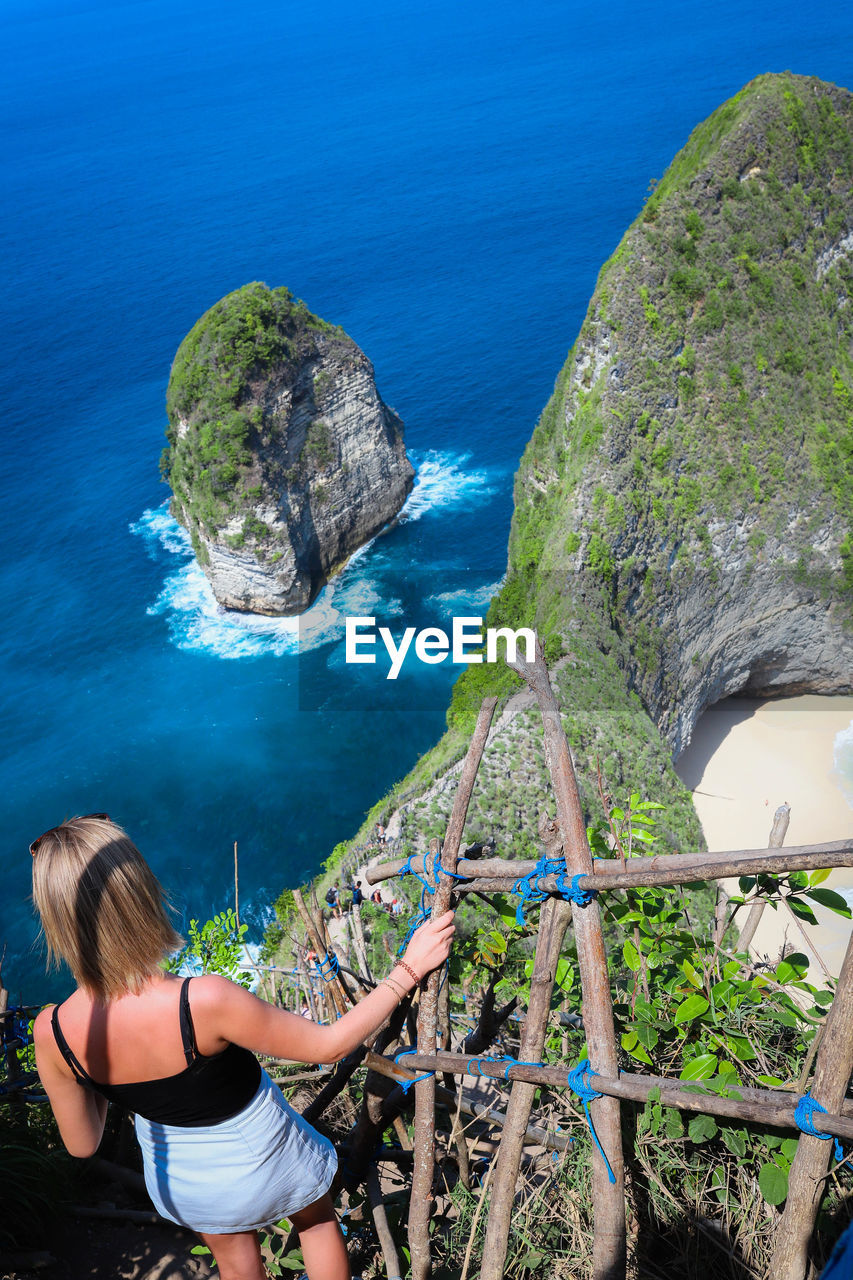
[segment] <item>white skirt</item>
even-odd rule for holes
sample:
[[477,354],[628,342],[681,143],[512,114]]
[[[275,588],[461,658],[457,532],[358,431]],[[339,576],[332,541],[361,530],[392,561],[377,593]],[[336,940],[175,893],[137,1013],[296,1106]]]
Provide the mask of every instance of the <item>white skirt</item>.
[[198,1232],[221,1234],[257,1229],[275,1222],[315,1202],[329,1189],[338,1163],[334,1147],[288,1104],[264,1070],[255,1098],[234,1117],[210,1126],[186,1127],[156,1123],[136,1115],[136,1133],[142,1151],[146,1186],[159,1215]]

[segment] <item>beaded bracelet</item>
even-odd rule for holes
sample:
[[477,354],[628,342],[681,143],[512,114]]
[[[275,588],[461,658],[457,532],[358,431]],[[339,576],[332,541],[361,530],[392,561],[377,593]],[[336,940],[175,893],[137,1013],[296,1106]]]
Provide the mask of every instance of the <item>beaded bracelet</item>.
[[381,980],[380,985],[388,985],[399,1001],[403,999],[406,993],[402,986],[394,980],[389,977]]
[[404,969],[412,978],[417,985],[420,985],[421,980],[412,968],[403,959],[398,959],[396,965]]

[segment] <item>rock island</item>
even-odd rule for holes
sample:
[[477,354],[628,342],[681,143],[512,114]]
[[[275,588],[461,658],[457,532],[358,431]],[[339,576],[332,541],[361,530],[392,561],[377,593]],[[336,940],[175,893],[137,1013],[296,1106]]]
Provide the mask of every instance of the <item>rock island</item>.
[[194,551],[220,603],[227,607],[275,616],[302,612],[334,572],[398,513],[412,487],[414,472],[405,452],[401,420],[379,395],[370,361],[342,329],[316,317],[287,290],[253,282],[227,295],[203,315],[177,349],[167,391],[168,443],[161,460],[161,472],[172,488],[171,514],[189,531]]

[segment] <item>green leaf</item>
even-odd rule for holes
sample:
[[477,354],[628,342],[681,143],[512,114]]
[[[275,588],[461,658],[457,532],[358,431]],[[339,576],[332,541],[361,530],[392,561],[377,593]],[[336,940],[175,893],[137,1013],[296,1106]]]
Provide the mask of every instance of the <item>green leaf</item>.
[[677,1109],[669,1107],[665,1108],[664,1127],[666,1136],[672,1139],[677,1139],[683,1136],[684,1128],[681,1116]]
[[681,965],[681,969],[691,984],[698,989],[702,988],[703,983],[702,979],[693,966],[688,960],[684,960]]
[[652,801],[646,801],[636,805],[632,803],[632,807],[637,811],[658,810],[662,810],[666,807],[660,803]]
[[817,924],[817,920],[814,913],[808,905],[800,899],[790,897],[785,900],[794,915],[810,924]]
[[610,816],[618,822],[624,821],[625,817],[625,812],[620,808],[616,807],[611,810]]
[[741,1129],[722,1128],[721,1133],[722,1140],[731,1153],[742,1160],[747,1150],[747,1145],[746,1132]]
[[718,1060],[715,1054],[706,1053],[695,1057],[685,1064],[680,1074],[680,1080],[702,1080],[710,1078],[716,1073]]
[[673,1021],[678,1024],[692,1021],[706,1012],[710,1006],[708,1000],[697,994],[692,994],[685,999],[676,1009],[673,1015]]
[[766,1202],[772,1205],[779,1205],[786,1199],[788,1192],[788,1174],[775,1163],[769,1162],[763,1165],[759,1171],[758,1177],[759,1187]]
[[827,879],[830,874],[830,870],[826,869],[816,870],[809,875],[808,882],[810,886],[814,886],[822,884]]
[[713,1139],[719,1130],[715,1120],[710,1115],[699,1114],[692,1118],[688,1126],[688,1134],[691,1141],[697,1144]]
[[638,951],[634,943],[631,939],[626,939],[623,945],[623,956],[626,966],[633,972],[638,972],[642,966],[642,962]]
[[756,1078],[759,1083],[769,1087],[782,1087],[785,1082],[778,1077],[772,1075],[760,1074]]
[[783,1140],[780,1151],[787,1161],[792,1161],[798,1149],[798,1138],[788,1138]]
[[654,1048],[657,1044],[659,1039],[659,1032],[654,1026],[644,1023],[636,1025],[635,1029],[639,1042],[648,1049]]
[[732,1054],[741,1061],[744,1062],[755,1059],[757,1055],[755,1050],[747,1037],[735,1035],[726,1035],[726,1044]]
[[806,896],[847,919],[851,918],[851,910],[846,901],[839,893],[827,888],[815,888],[807,891]]

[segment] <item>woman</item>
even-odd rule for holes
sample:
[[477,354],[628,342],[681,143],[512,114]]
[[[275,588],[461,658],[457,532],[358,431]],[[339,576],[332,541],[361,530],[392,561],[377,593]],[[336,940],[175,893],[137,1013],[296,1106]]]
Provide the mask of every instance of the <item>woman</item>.
[[346,1250],[328,1190],[337,1164],[333,1147],[292,1110],[254,1057],[255,1053],[313,1063],[337,1061],[377,1031],[405,994],[448,956],[454,930],[452,912],[419,928],[388,978],[334,1024],[323,1027],[268,1004],[223,978],[212,974],[184,980],[161,970],[162,961],[181,944],[166,914],[161,886],[126,833],[103,814],[69,819],[33,842],[33,893],[52,960],[65,959],[78,987],[61,1005],[45,1008],[34,1022],[35,1059],[64,1142],[72,1156],[91,1156],[102,1140],[108,1098],[133,1111],[150,1196],[161,1215],[196,1231],[215,1255],[222,1280],[264,1280],[257,1229],[287,1216],[298,1231],[309,1280],[350,1280]]

